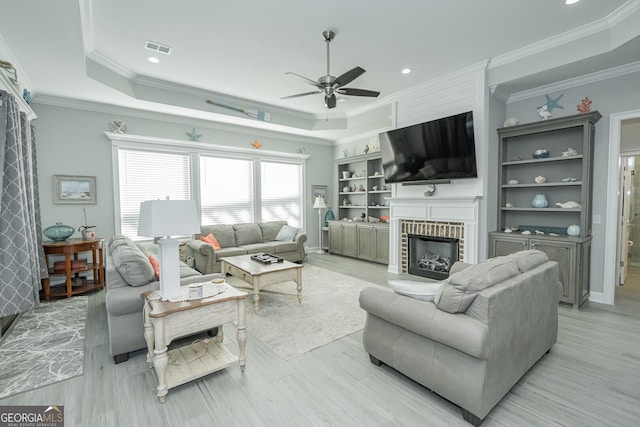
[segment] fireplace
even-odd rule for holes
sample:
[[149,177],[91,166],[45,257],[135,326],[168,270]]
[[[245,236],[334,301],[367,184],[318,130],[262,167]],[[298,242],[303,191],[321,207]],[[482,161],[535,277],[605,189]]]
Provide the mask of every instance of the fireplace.
[[454,238],[408,234],[408,273],[438,280],[444,279],[448,277],[451,266],[459,259],[459,239]]

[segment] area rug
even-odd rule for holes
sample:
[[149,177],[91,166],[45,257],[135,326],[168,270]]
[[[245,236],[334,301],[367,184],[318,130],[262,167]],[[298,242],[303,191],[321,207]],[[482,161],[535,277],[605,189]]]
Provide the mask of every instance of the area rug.
[[34,389],[68,379],[83,374],[84,342],[88,302],[88,296],[79,296],[48,303],[43,303],[36,308],[19,316],[9,333],[0,344],[0,398]]
[[[306,264],[302,268],[303,283],[302,302],[298,303],[296,285],[293,281],[269,286],[260,291],[260,311],[254,314],[252,293],[247,297],[247,326],[250,336],[261,341],[283,359],[288,360],[364,328],[365,313],[359,306],[358,300],[360,291],[365,287],[376,285],[318,267]],[[249,292],[248,285],[239,279],[229,276],[227,281],[230,285]]]

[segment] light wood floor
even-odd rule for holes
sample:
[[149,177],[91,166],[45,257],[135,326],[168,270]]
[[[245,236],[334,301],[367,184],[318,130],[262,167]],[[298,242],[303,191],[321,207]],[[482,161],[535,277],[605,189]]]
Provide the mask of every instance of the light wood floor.
[[[156,397],[154,379],[142,351],[134,353],[128,362],[115,365],[109,353],[103,290],[91,295],[86,334],[85,372],[82,376],[1,400],[0,405],[65,405],[66,426],[411,426],[466,426],[457,407],[391,369],[372,365],[361,345],[361,331],[288,361],[279,358],[250,334],[247,344],[247,368],[244,374],[235,366],[171,390],[166,404],[160,405]],[[528,372],[488,416],[483,426],[639,426],[640,420],[640,291],[626,285],[617,299],[621,308],[590,303],[581,311],[560,307],[559,340],[550,353]],[[306,262],[382,285],[395,276],[388,274],[384,266],[337,256],[311,254]],[[237,349],[233,327],[226,327],[225,342],[234,353]]]

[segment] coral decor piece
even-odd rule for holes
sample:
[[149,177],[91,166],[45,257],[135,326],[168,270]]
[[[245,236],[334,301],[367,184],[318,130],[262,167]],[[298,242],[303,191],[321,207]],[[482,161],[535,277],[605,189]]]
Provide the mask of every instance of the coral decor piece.
[[252,144],[252,146],[256,149],[260,149],[262,146],[262,144],[256,139]]
[[591,111],[591,106],[592,102],[589,97],[585,97],[585,98],[581,100],[580,104],[577,105],[577,111],[581,113],[586,113]]

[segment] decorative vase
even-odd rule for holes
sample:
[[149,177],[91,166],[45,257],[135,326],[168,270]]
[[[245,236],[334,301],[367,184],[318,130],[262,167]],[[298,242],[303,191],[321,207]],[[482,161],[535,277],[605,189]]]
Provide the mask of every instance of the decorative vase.
[[533,152],[532,157],[535,159],[548,158],[549,156],[549,151],[546,149],[538,149]]
[[63,241],[70,237],[75,231],[73,227],[66,225],[62,224],[61,222],[57,222],[56,224],[48,227],[43,230],[43,234],[47,237],[53,241]]
[[343,188],[343,192],[351,192],[351,189],[348,185]]
[[332,210],[331,211],[331,207],[328,207],[324,217],[324,225],[325,227],[328,226],[328,221],[332,221],[335,220],[335,216]]
[[548,206],[548,202],[544,194],[540,193],[536,195],[532,201],[532,206],[536,208],[545,208]]
[[575,224],[571,225],[567,228],[567,234],[570,236],[576,237],[580,236],[580,226]]

